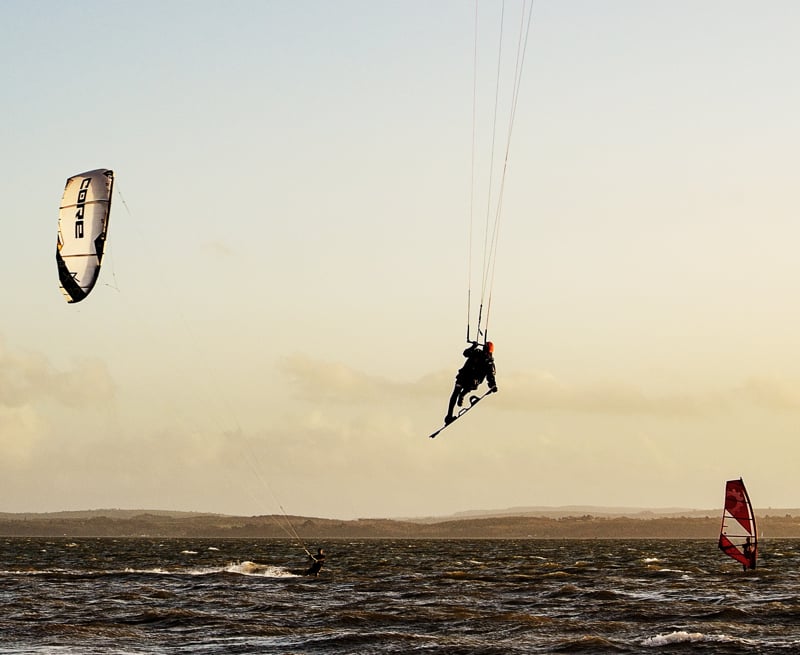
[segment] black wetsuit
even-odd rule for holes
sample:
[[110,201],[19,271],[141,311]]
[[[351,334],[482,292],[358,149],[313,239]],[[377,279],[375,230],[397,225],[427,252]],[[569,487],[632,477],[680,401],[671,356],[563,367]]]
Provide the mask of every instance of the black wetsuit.
[[743,564],[743,569],[745,572],[748,568],[752,570],[756,569],[756,549],[754,545],[748,540],[744,546],[743,549],[744,554],[748,560],[748,564]]
[[496,390],[496,369],[492,353],[491,353],[474,343],[462,353],[467,360],[457,374],[454,388],[450,398],[446,420],[451,420],[456,402],[461,406],[465,395],[474,390],[486,379],[491,390]]
[[316,555],[309,555],[309,559],[311,560],[311,564],[307,570],[305,571],[304,575],[309,576],[318,576],[320,571],[323,566],[326,557],[321,548]]

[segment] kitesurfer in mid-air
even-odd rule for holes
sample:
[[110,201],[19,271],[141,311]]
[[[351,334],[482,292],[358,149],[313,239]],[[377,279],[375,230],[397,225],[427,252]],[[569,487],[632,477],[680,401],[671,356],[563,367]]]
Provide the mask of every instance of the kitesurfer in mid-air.
[[455,420],[453,413],[455,405],[462,406],[465,395],[474,390],[486,379],[491,393],[497,392],[495,376],[496,372],[493,356],[494,347],[492,342],[486,342],[482,348],[477,342],[472,342],[470,346],[464,350],[463,355],[467,360],[456,375],[455,385],[449,401],[448,412],[444,420],[446,425]]
[[305,572],[304,575],[309,576],[318,576],[321,569],[323,567],[326,556],[322,547],[319,547],[316,555],[308,554],[309,559],[311,563],[309,567]]

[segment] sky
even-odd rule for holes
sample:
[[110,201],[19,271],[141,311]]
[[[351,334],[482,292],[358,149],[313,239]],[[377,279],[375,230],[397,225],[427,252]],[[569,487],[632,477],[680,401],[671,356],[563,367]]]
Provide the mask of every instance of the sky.
[[[510,106],[508,91],[522,4],[507,0],[501,41],[499,1],[472,1],[372,0],[64,2],[9,0],[0,4],[1,191],[4,198],[3,310],[0,325],[0,513],[108,508],[148,508],[250,515],[278,513],[337,518],[442,516],[466,510],[573,505],[722,508],[725,479],[743,477],[757,508],[799,507],[797,477],[800,458],[800,293],[798,200],[800,5],[788,0],[757,4],[736,0],[546,0],[535,2],[508,151],[490,316],[499,391],[432,441],[428,435],[441,425],[466,338],[467,300],[488,198],[497,181]],[[107,249],[98,285],[84,302],[68,305],[60,294],[54,255],[59,201],[67,177],[105,166],[116,175]],[[491,146],[496,87],[501,138]]]

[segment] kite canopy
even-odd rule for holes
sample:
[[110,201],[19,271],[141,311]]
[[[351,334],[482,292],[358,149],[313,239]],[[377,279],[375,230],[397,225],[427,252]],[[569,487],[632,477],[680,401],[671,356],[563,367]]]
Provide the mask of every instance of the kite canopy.
[[98,278],[107,232],[113,185],[113,170],[97,169],[70,177],[66,183],[60,206],[56,257],[61,291],[69,303],[80,302],[90,293]]

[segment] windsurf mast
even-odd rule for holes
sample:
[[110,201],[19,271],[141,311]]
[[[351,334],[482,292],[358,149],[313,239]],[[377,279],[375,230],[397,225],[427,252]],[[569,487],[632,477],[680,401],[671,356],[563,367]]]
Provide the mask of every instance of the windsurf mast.
[[744,568],[756,569],[758,540],[755,516],[747,490],[742,479],[726,481],[725,498],[718,546],[724,553],[742,564]]

